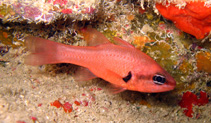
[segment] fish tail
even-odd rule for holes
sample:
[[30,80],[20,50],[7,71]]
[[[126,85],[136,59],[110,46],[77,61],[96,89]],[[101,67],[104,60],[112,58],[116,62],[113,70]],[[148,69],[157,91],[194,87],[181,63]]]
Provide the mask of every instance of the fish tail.
[[25,38],[25,44],[27,48],[27,49],[32,53],[25,57],[25,64],[32,65],[40,65],[49,64],[60,63],[61,59],[59,58],[58,51],[58,47],[59,47],[64,44],[62,44],[48,40],[36,37],[30,36],[29,36]]

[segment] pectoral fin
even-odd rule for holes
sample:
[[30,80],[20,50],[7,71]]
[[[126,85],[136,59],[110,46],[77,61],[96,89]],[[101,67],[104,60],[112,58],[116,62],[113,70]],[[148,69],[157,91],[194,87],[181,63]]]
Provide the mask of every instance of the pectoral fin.
[[79,67],[76,71],[73,76],[74,76],[75,81],[87,81],[93,79],[98,77],[96,76],[87,68],[83,67]]
[[127,89],[114,84],[110,84],[109,88],[109,92],[113,93],[111,94],[116,94],[124,91],[127,90]]
[[112,71],[105,68],[103,69],[104,68],[100,69],[102,70],[90,69],[93,73],[102,73],[100,74],[104,76],[100,76],[99,74],[99,77],[109,82],[110,84],[111,82],[111,86],[109,90],[109,91],[114,94],[119,93],[128,89],[125,87],[127,87],[126,83],[127,84],[123,79],[123,77],[122,77],[118,74]]

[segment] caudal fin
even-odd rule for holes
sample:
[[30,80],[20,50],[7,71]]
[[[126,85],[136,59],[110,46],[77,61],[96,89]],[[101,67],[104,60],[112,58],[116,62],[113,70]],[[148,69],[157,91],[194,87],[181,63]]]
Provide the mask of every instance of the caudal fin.
[[25,60],[25,64],[32,65],[37,65],[50,64],[59,63],[58,52],[58,46],[64,45],[62,44],[48,40],[36,37],[30,36],[29,36],[25,38],[25,44],[27,48],[31,53],[30,55],[26,56]]

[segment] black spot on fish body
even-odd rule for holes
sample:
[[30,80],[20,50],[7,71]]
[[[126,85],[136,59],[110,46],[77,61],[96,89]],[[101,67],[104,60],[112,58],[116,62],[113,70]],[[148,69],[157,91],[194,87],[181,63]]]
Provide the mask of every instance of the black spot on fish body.
[[132,76],[131,71],[130,71],[127,76],[122,79],[126,82],[126,83],[130,80]]

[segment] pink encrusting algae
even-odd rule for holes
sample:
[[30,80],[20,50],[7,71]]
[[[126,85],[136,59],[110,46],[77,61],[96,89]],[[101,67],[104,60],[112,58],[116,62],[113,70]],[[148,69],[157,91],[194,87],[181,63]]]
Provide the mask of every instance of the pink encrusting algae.
[[79,20],[88,20],[93,17],[93,15],[100,2],[99,0],[91,0],[93,1],[85,0],[76,0],[78,1],[72,0],[45,0],[47,1],[39,0],[35,1],[27,0],[15,1],[11,0],[13,1],[4,1],[0,2],[0,7],[2,7],[0,10],[0,18],[5,20],[6,21],[12,20],[14,21],[18,21],[17,18],[18,17],[20,18],[19,21],[22,19],[23,20],[27,20],[30,22],[39,22],[50,23],[54,21],[59,18],[60,18],[60,15],[66,15],[74,19]]
[[[16,21],[27,20],[30,22],[40,22],[49,23],[53,22],[59,18],[60,18],[60,15],[66,15],[76,20],[89,20],[95,16],[92,14],[98,13],[102,13],[102,7],[107,7],[105,6],[100,6],[104,4],[109,4],[113,6],[114,7],[116,3],[122,2],[120,1],[107,1],[103,2],[99,0],[76,0],[78,1],[72,0],[22,0],[18,1],[14,0],[9,0],[11,1],[0,1],[0,18],[7,22],[10,21]],[[173,4],[177,4],[177,6],[183,6],[190,2],[191,1],[197,1],[195,0],[167,0],[168,2]],[[147,0],[148,4],[152,4],[153,5],[156,3],[162,3],[167,1],[165,0]],[[140,2],[142,10],[145,10],[144,5],[144,1],[146,0],[141,0]],[[200,0],[207,3],[206,4],[208,7],[211,3],[204,1],[206,0]],[[106,16],[110,16],[109,14]]]

